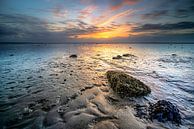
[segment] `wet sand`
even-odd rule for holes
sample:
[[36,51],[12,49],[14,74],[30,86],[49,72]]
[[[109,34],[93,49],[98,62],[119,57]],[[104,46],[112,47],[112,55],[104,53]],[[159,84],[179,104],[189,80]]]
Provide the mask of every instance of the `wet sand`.
[[[100,52],[96,52],[93,54],[77,54],[78,58],[69,58],[70,55],[77,53],[72,51],[68,53],[59,53],[49,59],[44,60],[36,56],[34,61],[41,60],[41,64],[38,62],[34,64],[29,63],[27,68],[26,64],[17,69],[13,69],[9,68],[9,64],[13,64],[12,60],[5,61],[3,66],[6,66],[1,75],[1,78],[5,78],[0,89],[5,88],[6,92],[1,91],[1,106],[0,104],[1,118],[2,123],[0,127],[8,128],[42,129],[40,128],[53,129],[106,129],[143,129],[147,128],[151,129],[168,128],[187,128],[187,125],[182,125],[178,126],[169,122],[163,123],[156,121],[152,121],[148,119],[137,117],[136,104],[147,105],[152,101],[150,96],[157,93],[153,90],[153,86],[142,78],[137,76],[139,72],[133,73],[135,69],[124,64],[129,60],[133,63],[137,61],[136,56],[128,58],[129,57],[124,57],[124,59],[114,61],[112,58],[114,54],[108,56]],[[128,98],[121,98],[111,89],[106,77],[106,72],[113,69],[121,70],[130,75],[132,75],[150,86],[153,92],[151,95],[135,98],[136,97]],[[131,48],[130,48],[125,51],[119,52],[121,55],[129,52]],[[119,62],[120,60],[123,64],[117,64],[114,62]],[[8,58],[13,58],[18,55],[13,55]],[[25,62],[29,61],[26,57]],[[151,75],[154,76],[156,72]],[[30,59],[31,62],[34,59]]]

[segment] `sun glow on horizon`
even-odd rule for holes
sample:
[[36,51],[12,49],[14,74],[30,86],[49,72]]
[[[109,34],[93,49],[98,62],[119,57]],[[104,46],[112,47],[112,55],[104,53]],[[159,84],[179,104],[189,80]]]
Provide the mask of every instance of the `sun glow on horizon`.
[[129,32],[131,31],[128,31],[132,28],[128,25],[124,25],[120,26],[110,30],[100,32],[92,33],[77,35],[77,38],[88,38],[101,39],[116,38],[125,38],[129,36],[129,35],[133,35],[134,34]]

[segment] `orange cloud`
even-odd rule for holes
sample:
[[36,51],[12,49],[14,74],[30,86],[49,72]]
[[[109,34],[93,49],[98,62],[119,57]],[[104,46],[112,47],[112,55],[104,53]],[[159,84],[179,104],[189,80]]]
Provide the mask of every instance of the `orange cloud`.
[[120,0],[118,1],[112,0],[113,5],[110,6],[110,9],[113,10],[117,10],[123,7],[124,6],[129,5],[133,5],[139,2],[141,0]]

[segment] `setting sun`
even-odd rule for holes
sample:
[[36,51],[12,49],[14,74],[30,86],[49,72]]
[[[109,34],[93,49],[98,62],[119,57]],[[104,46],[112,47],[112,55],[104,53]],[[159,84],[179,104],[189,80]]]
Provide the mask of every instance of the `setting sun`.
[[129,32],[130,28],[130,26],[126,25],[122,25],[122,26],[115,28],[114,28],[110,30],[100,32],[94,33],[82,34],[77,36],[77,38],[87,38],[85,39],[89,38],[100,39],[117,38],[125,38],[129,36],[129,34],[132,35],[134,34]]

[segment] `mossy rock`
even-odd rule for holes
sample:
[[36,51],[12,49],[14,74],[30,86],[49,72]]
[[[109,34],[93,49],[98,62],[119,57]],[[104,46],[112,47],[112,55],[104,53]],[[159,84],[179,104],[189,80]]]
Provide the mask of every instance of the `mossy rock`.
[[109,82],[112,89],[123,98],[124,97],[136,97],[146,95],[151,92],[151,89],[149,87],[139,80],[134,78],[134,77],[128,75],[121,71],[107,71],[107,76],[108,82]]
[[177,123],[178,125],[181,124],[181,118],[182,120],[180,113],[180,112],[177,106],[172,104],[171,102],[164,100],[159,100],[158,102],[152,105],[152,103],[149,107],[149,114],[152,121],[152,119],[156,119],[160,122],[163,122],[170,121],[174,123]]

